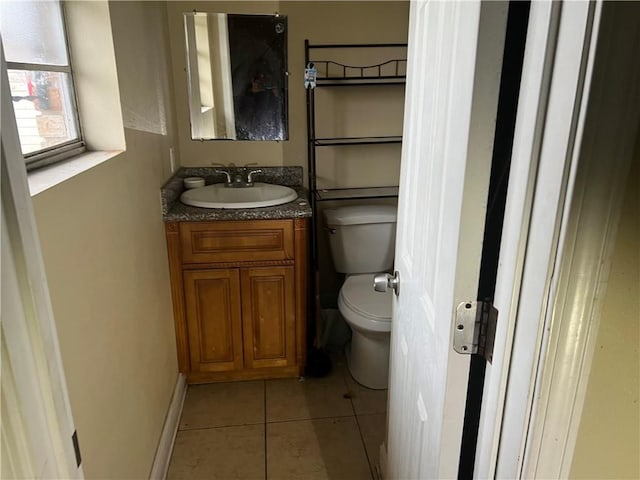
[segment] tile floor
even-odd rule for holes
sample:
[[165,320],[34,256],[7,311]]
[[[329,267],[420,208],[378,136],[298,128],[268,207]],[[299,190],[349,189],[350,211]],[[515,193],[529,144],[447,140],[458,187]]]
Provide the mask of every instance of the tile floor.
[[384,441],[387,392],[366,389],[351,379],[342,357],[334,360],[332,374],[323,378],[268,380],[189,386],[168,473],[168,479],[226,479],[312,480],[321,479],[342,480],[376,479],[380,444]]

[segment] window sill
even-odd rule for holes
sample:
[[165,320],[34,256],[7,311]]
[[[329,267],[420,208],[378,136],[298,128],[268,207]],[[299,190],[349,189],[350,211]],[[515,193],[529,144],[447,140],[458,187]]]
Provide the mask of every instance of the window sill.
[[82,153],[67,160],[28,173],[28,181],[30,193],[32,197],[37,195],[48,189],[53,187],[90,169],[113,158],[123,152],[121,149],[116,151],[91,151]]

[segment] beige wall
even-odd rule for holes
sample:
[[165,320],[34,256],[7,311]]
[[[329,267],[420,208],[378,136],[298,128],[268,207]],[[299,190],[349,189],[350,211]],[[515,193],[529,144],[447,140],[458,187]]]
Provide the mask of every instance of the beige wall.
[[[290,140],[284,144],[284,163],[294,165],[303,165],[306,173],[307,156],[306,99],[303,81],[304,71],[304,40],[308,38],[311,43],[407,43],[408,33],[409,3],[402,1],[378,2],[302,2],[281,2],[281,12],[289,17],[289,110]],[[328,134],[345,135],[398,135],[402,133],[402,124],[404,93],[401,87],[373,87],[369,89],[331,89],[317,90],[317,125],[320,131],[345,119],[343,127],[324,131]],[[319,185],[348,187],[384,185],[396,185],[398,180],[400,160],[400,145],[382,146],[347,147],[342,152],[335,149],[320,149],[318,161]],[[342,107],[342,110],[328,107],[329,103]]]
[[633,168],[627,183],[624,203],[611,268],[588,386],[572,464],[570,478],[640,478],[640,353],[640,227],[640,145],[639,141]]
[[159,188],[169,175],[169,148],[171,140],[171,103],[169,95],[168,74],[164,4],[147,2],[117,2],[110,5],[127,151],[108,161],[36,196],[33,200],[73,413],[82,452],[84,472],[87,478],[148,478],[158,441],[177,376],[177,366],[166,253],[160,209]]
[[[406,42],[408,33],[408,1],[371,2],[354,2],[350,1],[332,2],[310,1],[274,2],[187,2],[169,2],[167,6],[173,63],[178,135],[181,153],[181,163],[186,166],[207,165],[212,162],[244,164],[250,162],[257,162],[262,165],[300,165],[306,167],[307,160],[306,101],[303,83],[304,63],[304,40],[308,39],[314,43],[373,43]],[[235,13],[280,13],[288,16],[289,142],[203,142],[190,140],[182,13],[195,10],[206,12]],[[397,183],[400,147],[364,148],[348,153],[355,160],[346,164],[335,159],[335,152],[324,152],[330,157],[323,162],[328,167],[321,175],[344,186],[385,185]],[[374,94],[351,91],[358,100],[351,104],[366,114],[360,117],[366,125],[350,123],[343,132],[358,134],[353,128],[360,128],[360,134],[401,134],[403,91],[396,87],[381,95],[380,89]],[[345,110],[347,100],[344,93],[334,90],[322,104],[339,104]],[[343,117],[331,116],[325,125],[336,125]]]

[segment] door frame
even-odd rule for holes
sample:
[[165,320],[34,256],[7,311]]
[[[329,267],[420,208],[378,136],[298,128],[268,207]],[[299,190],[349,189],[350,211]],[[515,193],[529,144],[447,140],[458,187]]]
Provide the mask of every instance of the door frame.
[[[608,37],[602,37],[600,24],[604,4],[600,2],[532,2],[506,212],[498,283],[502,275],[513,288],[497,293],[495,303],[500,312],[493,367],[500,370],[485,387],[474,477],[483,478],[554,478],[568,476],[593,344],[595,327],[578,329],[579,337],[567,335],[567,330],[585,322],[583,308],[591,311],[590,321],[598,310],[597,288],[606,282],[608,251],[613,241],[622,195],[620,185],[629,165],[638,124],[638,66],[629,59],[640,54],[637,40],[631,49],[630,31],[609,25]],[[614,95],[614,101],[603,100],[603,94],[612,84],[602,78],[619,70],[621,65],[627,68],[630,76],[616,85],[616,92],[631,92],[632,101],[625,101],[625,93]],[[587,232],[575,225],[596,220],[606,226],[576,250],[577,239]],[[609,179],[598,189],[586,188],[586,182],[593,177]],[[604,167],[600,161],[604,152],[614,152],[617,161]],[[593,275],[593,283],[579,283],[578,274]],[[596,53],[606,60],[594,73]],[[575,268],[577,258],[589,258],[589,264]],[[591,299],[589,305],[570,303],[579,298]],[[597,130],[601,121],[607,125],[606,136]],[[584,209],[586,198],[591,198],[591,212]],[[556,308],[568,305],[574,307],[559,313]]]
[[501,422],[493,444],[496,461],[486,473],[502,478],[517,478],[521,477],[537,371],[546,357],[545,344],[548,306],[555,296],[558,257],[562,255],[562,226],[575,180],[577,147],[583,131],[582,121],[590,82],[590,70],[596,31],[593,27],[599,17],[599,4],[588,2],[539,3],[533,2],[531,11],[534,29],[532,35],[541,30],[545,32],[532,48],[545,49],[541,79],[542,92],[535,110],[530,111],[535,141],[530,154],[532,171],[528,186],[531,193],[531,204],[525,210],[528,219],[521,258],[522,267],[515,278],[518,288],[514,288],[510,303],[513,315],[510,319],[512,333],[509,359],[506,363],[507,371],[503,371],[503,407],[497,420]]
[[544,318],[559,237],[559,229],[571,173],[571,155],[576,129],[576,109],[584,90],[585,41],[590,27],[590,10],[588,2],[568,4],[569,12],[561,13],[568,6],[557,2],[532,2],[530,10],[508,190],[494,303],[499,312],[492,365],[488,363],[483,397],[474,476],[481,478],[499,477],[517,478],[527,432],[530,398],[544,330]]
[[636,60],[640,55],[640,44],[637,33],[639,24],[640,6],[633,3],[618,5],[605,3],[597,5],[588,71],[590,84],[584,97],[580,115],[581,133],[576,140],[575,160],[576,170],[571,196],[562,223],[562,245],[556,258],[557,272],[554,276],[554,298],[550,299],[544,322],[549,326],[543,345],[544,354],[539,365],[535,384],[531,417],[521,475],[530,478],[569,478],[602,311],[628,174],[635,154],[640,154],[640,66]]
[[84,478],[79,452],[73,447],[78,445],[57,334],[27,179],[26,168],[21,150],[9,87],[5,57],[0,41],[1,135],[1,181],[2,211],[1,216],[3,239],[1,247],[3,256],[2,277],[9,282],[2,288],[1,322],[3,343],[2,385],[2,399],[10,401],[3,404],[3,414],[7,408],[11,414],[2,419],[2,449],[7,448],[10,458],[2,458],[10,470],[5,473],[33,475],[39,478]]

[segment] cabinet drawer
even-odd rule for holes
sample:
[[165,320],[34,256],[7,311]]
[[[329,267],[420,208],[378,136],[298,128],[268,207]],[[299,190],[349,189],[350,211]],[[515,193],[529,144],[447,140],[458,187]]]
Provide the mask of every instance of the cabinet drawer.
[[233,262],[275,260],[286,260],[294,258],[293,220],[259,220],[258,221],[216,222],[186,222],[180,223],[180,234],[182,250],[182,259],[184,263]]

